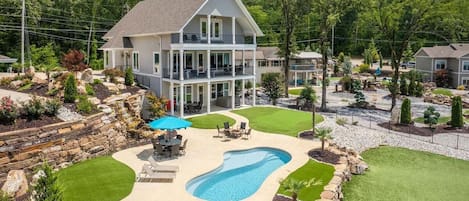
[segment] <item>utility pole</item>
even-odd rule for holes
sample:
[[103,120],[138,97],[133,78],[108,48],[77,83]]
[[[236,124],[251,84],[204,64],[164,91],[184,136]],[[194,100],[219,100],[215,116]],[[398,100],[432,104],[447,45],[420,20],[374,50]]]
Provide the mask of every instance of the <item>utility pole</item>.
[[25,10],[26,12],[25,5],[25,0],[22,0],[22,26],[21,45],[21,57],[22,73],[26,72],[25,71],[24,67],[25,63],[25,29]]

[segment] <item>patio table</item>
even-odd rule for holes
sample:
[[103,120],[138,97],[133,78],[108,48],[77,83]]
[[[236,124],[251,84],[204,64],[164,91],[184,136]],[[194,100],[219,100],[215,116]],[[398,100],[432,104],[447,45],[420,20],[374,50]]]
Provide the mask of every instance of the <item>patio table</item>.
[[181,144],[181,140],[177,139],[171,139],[169,140],[160,140],[159,143],[163,146],[171,146],[179,144]]

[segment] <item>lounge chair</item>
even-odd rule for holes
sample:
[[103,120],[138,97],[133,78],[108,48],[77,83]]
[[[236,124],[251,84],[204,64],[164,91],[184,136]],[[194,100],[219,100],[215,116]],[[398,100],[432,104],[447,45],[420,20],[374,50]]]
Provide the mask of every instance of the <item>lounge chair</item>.
[[176,176],[176,174],[175,173],[163,172],[156,172],[151,169],[150,165],[146,164],[142,167],[142,170],[138,175],[136,179],[137,182],[141,181],[143,179],[149,179],[151,183],[154,180],[161,180],[172,181]]
[[151,155],[148,159],[149,162],[153,171],[160,172],[175,172],[179,171],[179,167],[178,166],[162,165],[158,164]]
[[187,145],[187,141],[189,140],[185,139],[182,147],[179,147],[180,154],[181,153],[183,153],[185,156],[185,150]]

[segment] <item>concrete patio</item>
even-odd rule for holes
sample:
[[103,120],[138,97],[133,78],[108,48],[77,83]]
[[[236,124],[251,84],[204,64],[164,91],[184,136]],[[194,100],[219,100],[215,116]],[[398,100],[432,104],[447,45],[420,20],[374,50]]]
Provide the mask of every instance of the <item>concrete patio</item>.
[[[149,201],[200,200],[186,191],[186,183],[193,178],[210,171],[220,166],[223,162],[223,154],[228,151],[249,149],[259,147],[272,147],[281,149],[290,153],[292,157],[291,161],[274,172],[268,177],[258,191],[246,200],[260,200],[258,201],[272,200],[279,186],[279,180],[288,176],[289,174],[305,164],[309,159],[307,152],[312,149],[320,147],[320,142],[300,139],[282,135],[270,134],[257,131],[253,131],[252,135],[250,139],[231,139],[228,141],[223,138],[217,137],[217,130],[188,129],[179,131],[188,141],[186,155],[173,159],[159,162],[164,165],[178,165],[180,170],[172,183],[157,183],[141,182],[135,183],[131,194],[124,199],[127,201]],[[146,160],[153,153],[152,144],[140,147],[132,148],[115,153],[113,157],[131,167],[137,175],[141,171],[143,164],[148,163]],[[237,121],[235,127],[237,127],[241,121],[248,122],[244,117],[226,111],[220,113],[233,118]]]

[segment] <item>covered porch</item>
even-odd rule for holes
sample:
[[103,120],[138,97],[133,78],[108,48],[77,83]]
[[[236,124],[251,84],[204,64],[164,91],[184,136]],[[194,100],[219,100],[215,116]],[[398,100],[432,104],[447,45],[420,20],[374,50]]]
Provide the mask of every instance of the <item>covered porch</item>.
[[249,102],[253,105],[255,105],[255,101],[247,101],[248,98],[255,100],[255,96],[249,95],[248,94],[255,94],[253,89],[249,92],[245,88],[247,81],[254,82],[254,78],[247,78],[245,79],[236,77],[228,80],[216,80],[218,81],[207,80],[198,82],[190,81],[181,82],[168,80],[163,80],[163,88],[162,95],[165,97],[171,97],[167,106],[168,114],[183,117],[190,115],[204,114],[233,109],[244,106]]

